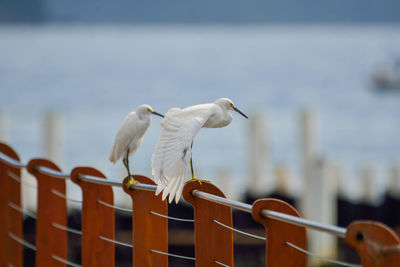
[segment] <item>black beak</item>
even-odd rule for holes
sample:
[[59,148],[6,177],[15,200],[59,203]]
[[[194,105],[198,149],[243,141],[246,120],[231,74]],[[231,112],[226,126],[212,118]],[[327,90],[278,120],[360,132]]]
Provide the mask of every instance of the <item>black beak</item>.
[[233,107],[233,111],[234,110],[240,114],[247,119],[248,119],[248,117],[238,109],[237,108],[233,106],[232,109]]
[[153,111],[152,113],[155,115],[159,116],[163,118],[164,118],[164,115],[161,114],[157,112]]

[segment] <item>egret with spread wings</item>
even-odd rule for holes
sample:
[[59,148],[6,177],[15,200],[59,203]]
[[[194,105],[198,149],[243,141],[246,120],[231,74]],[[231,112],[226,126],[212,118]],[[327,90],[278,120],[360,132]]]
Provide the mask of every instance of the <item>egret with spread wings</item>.
[[194,174],[192,159],[192,150],[193,140],[195,136],[201,128],[219,128],[227,126],[232,120],[232,116],[228,110],[236,111],[246,118],[248,117],[237,109],[231,100],[227,98],[220,98],[213,103],[191,106],[184,109],[176,108],[171,108],[167,113],[161,123],[163,128],[159,139],[152,156],[152,173],[157,186],[156,195],[163,191],[162,197],[163,201],[169,194],[169,204],[175,198],[175,202],[178,203],[182,192],[185,181],[186,169],[187,164],[190,163],[192,178],[188,181],[195,180],[199,182],[206,181],[196,178]]

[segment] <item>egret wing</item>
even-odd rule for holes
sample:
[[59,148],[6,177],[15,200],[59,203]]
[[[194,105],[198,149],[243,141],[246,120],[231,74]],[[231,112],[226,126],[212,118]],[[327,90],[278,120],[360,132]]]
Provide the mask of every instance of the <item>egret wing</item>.
[[[135,131],[137,116],[135,112],[130,112],[126,117],[122,123],[116,135],[114,144],[110,154],[109,158],[111,162],[116,163],[121,157],[121,156],[125,157],[128,146],[135,134]],[[135,151],[130,151],[130,154],[134,152]]]
[[162,199],[164,200],[169,193],[169,202],[171,203],[174,197],[177,204],[180,198],[185,180],[186,172],[186,167],[190,160],[191,156],[191,145],[194,137],[211,115],[210,108],[203,107],[195,109],[185,109],[173,108],[168,111],[161,124],[163,128],[158,142],[152,156],[152,172],[157,186],[156,195],[163,191]]

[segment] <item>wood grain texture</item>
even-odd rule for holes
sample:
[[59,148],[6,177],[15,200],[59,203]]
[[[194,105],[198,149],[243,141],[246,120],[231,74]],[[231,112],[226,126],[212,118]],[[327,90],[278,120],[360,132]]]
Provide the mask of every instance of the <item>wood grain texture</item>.
[[103,205],[97,201],[100,200],[111,205],[114,205],[113,193],[111,186],[107,185],[102,185],[80,180],[78,175],[88,175],[106,179],[105,176],[99,171],[93,168],[87,167],[77,167],[72,170],[71,175],[71,180],[80,186],[82,191],[82,249],[82,266],[87,267],[91,266],[96,267],[113,267],[115,264],[115,246],[113,243],[100,239],[99,235],[111,239],[115,239],[115,224],[114,209]]
[[194,207],[194,212],[195,246],[196,266],[200,267],[207,266],[220,266],[213,261],[217,261],[230,266],[233,266],[233,235],[232,230],[226,228],[212,221],[216,220],[228,226],[232,227],[232,209],[223,205],[198,198],[192,196],[192,191],[195,189],[204,192],[216,195],[221,197],[225,197],[222,191],[211,183],[204,182],[200,185],[197,181],[193,181],[186,184],[183,191],[183,198],[187,201]]
[[348,244],[357,250],[361,258],[362,267],[391,267],[400,266],[400,251],[390,250],[388,248],[400,245],[400,241],[396,233],[384,224],[372,221],[355,221],[348,226],[345,239]]
[[[21,197],[21,184],[10,177],[7,172],[11,172],[19,178],[21,173],[20,168],[10,166],[0,160],[0,266],[8,266],[9,263],[16,267],[23,267],[23,245],[15,241],[8,236],[8,231],[23,239],[23,217],[22,213],[11,208],[8,204],[10,202],[20,207],[22,206]],[[20,160],[16,152],[10,147],[4,143],[0,143],[0,152],[18,161]]]
[[307,255],[287,245],[286,241],[304,249],[307,249],[307,245],[306,228],[272,219],[266,218],[261,215],[261,210],[265,209],[283,213],[298,217],[301,215],[292,206],[285,202],[277,199],[268,198],[256,200],[253,204],[252,213],[253,219],[264,225],[266,231],[265,235],[266,239],[266,266],[270,267],[293,266],[299,267],[303,266],[307,266]]
[[66,266],[66,265],[52,258],[53,254],[63,259],[67,259],[67,231],[56,228],[51,224],[56,223],[60,225],[67,226],[67,209],[66,200],[56,195],[51,192],[52,188],[65,195],[66,193],[65,179],[61,179],[38,172],[37,168],[41,166],[44,167],[61,172],[60,168],[50,161],[43,159],[33,159],[28,163],[27,168],[28,172],[36,178],[37,182],[37,209],[36,232],[36,266]]
[[[125,185],[124,190],[132,199],[132,218],[132,233],[133,247],[132,251],[133,255],[133,266],[138,267],[144,266],[159,267],[164,267],[168,266],[168,256],[155,253],[149,250],[152,249],[164,252],[168,252],[168,219],[151,214],[151,211],[164,215],[168,215],[168,208],[167,201],[161,201],[161,195],[155,196],[155,192],[132,189],[128,189]],[[139,175],[133,175],[134,179],[141,183],[155,185],[151,179],[147,177]],[[123,186],[128,182],[128,178],[124,179]]]

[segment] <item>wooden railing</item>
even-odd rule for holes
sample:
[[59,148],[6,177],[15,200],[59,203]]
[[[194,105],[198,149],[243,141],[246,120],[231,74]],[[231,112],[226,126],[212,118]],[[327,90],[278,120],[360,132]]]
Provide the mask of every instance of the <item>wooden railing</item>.
[[[121,186],[127,182],[107,179],[100,171],[90,167],[77,167],[67,174],[48,159],[32,159],[26,165],[20,162],[17,153],[7,145],[0,142],[0,266],[23,266],[23,246],[36,250],[36,266],[115,266],[115,245],[132,246],[133,266],[168,266],[168,256],[175,256],[168,253],[168,204],[153,192],[155,188],[154,182],[148,177],[137,175],[134,178],[142,183],[123,189],[132,199],[132,244],[123,244],[115,240],[114,201],[112,186]],[[195,266],[234,266],[232,208],[251,213],[252,218],[265,227],[265,237],[258,237],[265,240],[266,252],[266,266],[274,267],[283,266],[307,266],[307,227],[341,237],[360,254],[362,266],[400,266],[400,240],[393,230],[381,223],[370,221],[355,221],[346,228],[322,224],[301,218],[299,212],[287,203],[276,199],[259,199],[251,205],[227,199],[222,191],[211,183],[190,182],[185,185],[182,197],[194,207],[195,258],[183,257],[195,261]],[[30,244],[23,239],[23,212],[21,201],[21,171],[23,167],[36,178],[38,195],[36,221],[36,244]],[[66,179],[70,179],[82,188],[82,230],[69,229],[67,223]],[[82,256],[81,263],[69,262],[67,254],[67,231],[77,232],[82,235]]]

